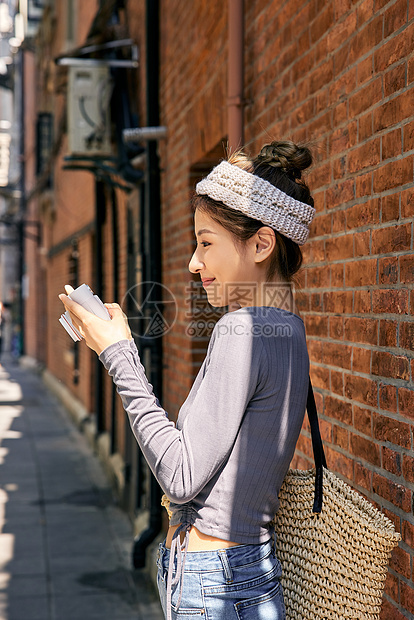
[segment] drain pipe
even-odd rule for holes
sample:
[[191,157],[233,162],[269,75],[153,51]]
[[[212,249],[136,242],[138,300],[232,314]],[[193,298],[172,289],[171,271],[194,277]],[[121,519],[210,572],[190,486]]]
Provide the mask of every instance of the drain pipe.
[[228,145],[231,152],[243,146],[244,142],[244,137],[243,133],[244,125],[243,121],[244,111],[243,86],[244,62],[244,0],[229,0],[228,3],[228,111]]
[[[162,255],[161,242],[160,185],[160,170],[156,140],[149,138],[147,145],[147,177],[145,189],[147,195],[144,211],[146,237],[145,241],[149,250],[147,265],[145,270],[147,279],[153,282],[161,282],[161,259]],[[157,127],[159,123],[159,0],[146,0],[146,59],[147,89],[147,125]],[[138,568],[145,566],[146,548],[151,544],[161,531],[162,524],[161,489],[152,473],[149,472],[150,479],[149,486],[149,521],[148,528],[135,540],[132,555],[133,567]],[[149,378],[154,387],[154,391],[162,403],[162,338],[152,339],[151,345],[151,373]]]

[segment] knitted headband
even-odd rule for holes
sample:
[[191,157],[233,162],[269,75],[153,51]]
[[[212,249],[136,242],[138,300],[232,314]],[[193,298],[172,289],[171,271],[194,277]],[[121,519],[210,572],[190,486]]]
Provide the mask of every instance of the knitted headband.
[[312,206],[294,199],[267,181],[226,161],[222,161],[219,165],[214,168],[207,177],[196,185],[196,193],[202,195],[207,195],[212,199],[220,202],[268,225],[300,245],[304,244],[309,234],[309,225],[316,211]]

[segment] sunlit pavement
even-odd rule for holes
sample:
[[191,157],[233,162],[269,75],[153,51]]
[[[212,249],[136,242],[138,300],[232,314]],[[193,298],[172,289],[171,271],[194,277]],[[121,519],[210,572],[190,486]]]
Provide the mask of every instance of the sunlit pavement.
[[145,572],[131,570],[132,527],[127,516],[117,507],[100,464],[81,433],[75,428],[58,402],[47,390],[39,377],[34,372],[6,362],[0,370],[0,619],[6,620],[162,620],[157,594]]

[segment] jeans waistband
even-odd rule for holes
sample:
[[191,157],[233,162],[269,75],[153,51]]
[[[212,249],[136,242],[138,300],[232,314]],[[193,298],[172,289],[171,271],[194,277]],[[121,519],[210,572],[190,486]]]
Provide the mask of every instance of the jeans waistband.
[[[273,549],[271,540],[262,543],[254,544],[244,544],[211,551],[187,551],[186,555],[184,572],[200,572],[200,566],[202,566],[202,570],[222,570],[222,555],[225,554],[230,564],[233,568],[251,563],[257,562],[272,553]],[[160,543],[158,552],[161,563],[167,568],[170,561],[170,549],[166,548],[165,541]]]

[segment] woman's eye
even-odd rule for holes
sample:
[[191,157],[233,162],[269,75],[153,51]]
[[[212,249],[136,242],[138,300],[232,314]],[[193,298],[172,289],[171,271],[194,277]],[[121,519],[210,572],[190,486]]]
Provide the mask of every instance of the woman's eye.
[[201,242],[201,245],[205,247],[211,244],[208,242]]

